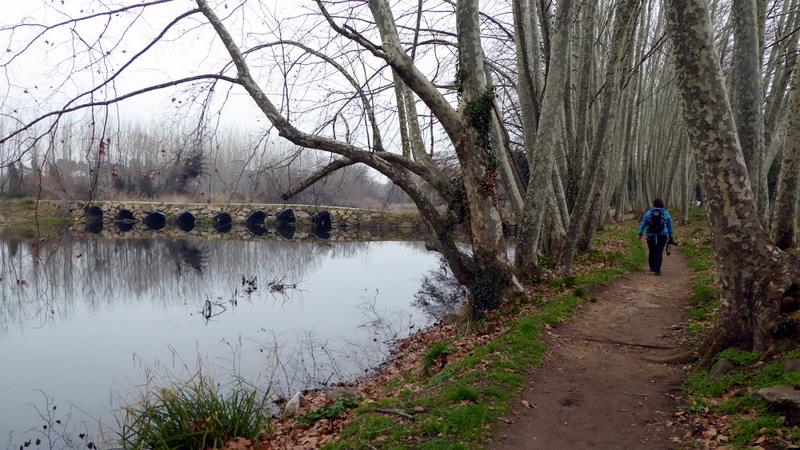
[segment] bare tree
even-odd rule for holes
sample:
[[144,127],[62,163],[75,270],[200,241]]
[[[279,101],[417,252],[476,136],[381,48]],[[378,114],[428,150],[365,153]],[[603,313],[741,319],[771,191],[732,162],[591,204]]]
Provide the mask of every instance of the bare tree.
[[678,87],[683,105],[683,114],[690,141],[696,152],[697,169],[708,203],[723,298],[715,328],[707,341],[700,350],[703,355],[710,355],[729,346],[740,346],[758,351],[771,351],[787,329],[779,325],[787,319],[783,314],[793,308],[798,291],[800,272],[796,258],[791,257],[774,246],[761,222],[743,153],[717,52],[715,48],[713,31],[706,2],[702,0],[669,0],[666,5],[668,31],[672,40]]

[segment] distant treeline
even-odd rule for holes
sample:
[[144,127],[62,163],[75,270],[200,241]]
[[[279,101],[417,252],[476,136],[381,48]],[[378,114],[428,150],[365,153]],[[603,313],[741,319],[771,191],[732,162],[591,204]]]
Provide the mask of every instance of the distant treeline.
[[[213,135],[201,130],[184,129],[177,131],[166,126],[127,124],[98,133],[96,129],[64,126],[57,130],[54,138],[43,139],[25,155],[4,155],[0,146],[0,197],[38,196],[57,199],[164,199],[190,201],[232,201],[281,202],[281,194],[314,172],[315,168],[328,162],[329,158],[321,155],[301,154],[283,142],[232,130],[216,131]],[[302,203],[374,207],[408,202],[407,196],[390,182],[376,178],[365,166],[352,166],[339,171],[293,197],[291,202]]]

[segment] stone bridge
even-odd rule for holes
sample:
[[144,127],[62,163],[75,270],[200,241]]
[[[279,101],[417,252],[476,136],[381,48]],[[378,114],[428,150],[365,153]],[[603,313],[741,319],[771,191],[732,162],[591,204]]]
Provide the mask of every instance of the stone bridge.
[[378,234],[396,233],[419,237],[425,229],[417,213],[314,205],[231,203],[226,204],[111,201],[99,201],[91,203],[74,202],[69,205],[74,230],[96,233],[120,235],[124,234],[139,235],[143,232],[180,232],[197,235],[228,234],[232,237],[262,236],[269,233],[270,228],[274,228],[277,235],[292,238],[297,234],[312,233],[318,237],[329,238],[332,232],[337,235],[363,234],[365,230]]

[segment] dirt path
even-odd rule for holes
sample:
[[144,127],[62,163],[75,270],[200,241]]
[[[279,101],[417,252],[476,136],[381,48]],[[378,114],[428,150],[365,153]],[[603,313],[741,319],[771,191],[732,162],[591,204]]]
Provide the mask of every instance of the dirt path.
[[645,272],[626,275],[595,292],[596,302],[586,304],[574,320],[551,331],[546,339],[550,348],[543,367],[536,370],[520,398],[536,405],[533,410],[520,405],[510,417],[515,422],[498,430],[498,438],[488,444],[488,449],[667,449],[680,447],[670,438],[683,434],[677,428],[665,426],[677,408],[677,397],[684,374],[680,367],[649,362],[643,358],[667,354],[677,345],[675,338],[686,318],[686,305],[691,294],[691,272],[683,255],[675,251],[670,257],[666,255],[661,278]]

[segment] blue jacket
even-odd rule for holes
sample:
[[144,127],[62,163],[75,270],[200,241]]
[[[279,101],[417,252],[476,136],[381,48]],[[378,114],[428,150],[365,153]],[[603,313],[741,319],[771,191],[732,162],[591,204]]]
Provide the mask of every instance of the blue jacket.
[[[655,207],[648,210],[644,215],[641,223],[639,228],[638,235],[641,236],[645,231],[649,224],[651,215],[653,210],[658,210],[662,212],[664,219],[665,225],[659,235],[673,237],[673,228],[671,216],[669,212],[664,208],[655,208]],[[655,236],[655,232],[651,232],[648,228],[647,233],[647,237],[651,237]]]

